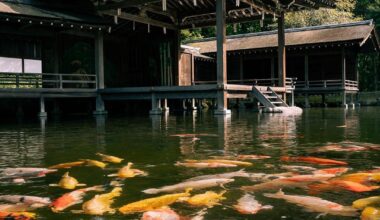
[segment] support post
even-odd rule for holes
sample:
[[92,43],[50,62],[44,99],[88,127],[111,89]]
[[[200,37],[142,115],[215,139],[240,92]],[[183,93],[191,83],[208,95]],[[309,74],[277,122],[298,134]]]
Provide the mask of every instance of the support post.
[[240,65],[239,70],[239,75],[241,84],[245,83],[244,82],[244,61],[243,56],[244,55],[240,54],[239,59],[239,67]]
[[165,111],[169,111],[169,108],[167,102],[168,104],[167,99],[163,99],[162,111],[167,112]]
[[103,40],[103,33],[99,31],[96,35],[95,40],[95,62],[96,82],[96,87],[98,94],[96,98],[96,110],[92,113],[95,115],[104,115],[108,113],[105,109],[104,101],[99,93],[99,89],[103,89],[105,88],[104,77],[104,61]]
[[160,103],[156,97],[155,93],[152,93],[151,101],[152,107],[152,108],[149,113],[151,115],[160,115],[162,114],[162,110],[160,104]]
[[47,117],[47,112],[45,110],[45,101],[44,97],[41,96],[39,102],[40,100],[40,108],[39,117]]
[[270,69],[271,85],[274,86],[275,86],[275,79],[274,81],[275,75],[275,59],[273,56],[271,59]]
[[[279,86],[282,87],[286,87],[286,57],[285,38],[284,18],[284,11],[280,11],[280,16],[278,19],[278,68]],[[286,103],[286,92],[284,96],[284,100]]]
[[342,48],[341,56],[341,60],[342,76],[342,90],[343,88],[342,97],[342,106],[346,108],[349,106],[347,106],[346,93],[345,85],[346,77],[346,53],[344,48]]
[[309,85],[309,56],[307,53],[304,57],[304,75],[305,87],[307,87],[308,89]]
[[191,101],[191,110],[196,111],[197,110],[196,103],[194,98],[192,98]]
[[217,0],[216,3],[216,26],[217,30],[216,34],[217,42],[217,91],[217,108],[214,112],[214,114],[219,115],[226,115],[231,113],[231,111],[227,109],[227,92],[225,87],[227,82],[227,64],[226,41],[226,0]]

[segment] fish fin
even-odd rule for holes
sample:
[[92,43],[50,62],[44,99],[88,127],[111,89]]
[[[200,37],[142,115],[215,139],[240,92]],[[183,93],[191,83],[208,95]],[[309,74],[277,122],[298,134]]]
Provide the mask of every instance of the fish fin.
[[115,177],[119,175],[116,174],[110,174],[106,176],[110,177]]
[[49,184],[50,187],[58,187],[60,185],[56,184]]
[[319,214],[314,218],[319,219],[321,217],[323,217],[327,215],[327,213],[321,213]]
[[70,212],[74,214],[82,214],[85,212],[82,210],[71,210]]
[[[221,191],[218,195],[222,197],[227,191],[228,190],[225,190]],[[224,198],[224,197],[223,196],[223,198]]]
[[224,190],[228,190],[227,189],[224,185],[225,184],[220,184],[220,187],[224,189]]
[[69,177],[69,172],[65,172],[63,176],[61,177]]
[[193,189],[194,188],[186,188],[185,190],[185,194],[186,192],[187,194],[191,192]]
[[273,206],[271,205],[266,205],[262,206],[262,209],[273,209]]
[[150,194],[156,194],[160,192],[160,190],[159,189],[151,188],[152,189],[147,189],[142,191],[143,193]]
[[78,183],[80,184],[77,184],[77,186],[82,187],[83,186],[87,186],[87,184],[82,183]]

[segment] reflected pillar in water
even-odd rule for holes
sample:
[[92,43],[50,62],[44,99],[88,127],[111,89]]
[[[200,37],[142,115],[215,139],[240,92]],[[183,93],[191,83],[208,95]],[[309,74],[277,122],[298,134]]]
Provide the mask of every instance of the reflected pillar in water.
[[100,151],[104,151],[106,146],[106,141],[105,137],[106,129],[105,130],[106,120],[107,116],[105,115],[95,115],[96,124],[97,140],[97,150]]
[[165,112],[169,112],[169,109],[167,99],[163,99],[162,102],[163,100],[162,111]]
[[195,104],[195,100],[193,97],[191,100],[191,106],[190,110],[195,111],[197,110],[196,103]]
[[304,107],[306,108],[310,108],[309,96],[310,95],[306,94],[304,96]]
[[218,145],[219,147],[223,147],[224,151],[224,153],[226,153],[228,152],[230,147],[228,142],[230,130],[231,120],[231,115],[216,115],[218,130]]
[[46,129],[46,125],[47,117],[40,117],[40,123],[41,133],[43,133],[44,134]]
[[47,117],[47,112],[45,110],[45,98],[41,96],[39,102],[40,100],[40,111],[38,115],[40,117]]
[[150,115],[150,117],[152,124],[152,129],[153,133],[158,132],[156,133],[161,133],[163,127],[166,131],[167,129],[169,117],[169,112],[165,111],[167,112],[163,112],[163,114],[157,115]]
[[343,91],[341,95],[342,95],[342,108],[343,106],[346,110],[348,108],[347,101],[346,97],[347,98],[346,94],[347,95],[345,91]]

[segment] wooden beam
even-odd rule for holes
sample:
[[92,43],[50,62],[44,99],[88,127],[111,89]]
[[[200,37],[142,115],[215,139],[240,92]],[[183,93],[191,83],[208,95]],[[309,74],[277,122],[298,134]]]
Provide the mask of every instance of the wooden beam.
[[98,7],[98,10],[107,10],[111,9],[124,8],[143,5],[154,3],[161,2],[161,0],[125,0],[117,3],[107,5],[103,5]]
[[279,16],[277,12],[275,12],[277,11],[268,7],[263,4],[259,4],[258,2],[254,2],[251,0],[239,0],[242,2],[247,4],[257,11],[263,13],[263,12],[277,16]]
[[176,25],[152,19],[148,17],[144,17],[139,15],[129,14],[130,13],[120,12],[122,13],[118,15],[116,10],[112,10],[108,11],[105,11],[102,13],[108,15],[113,16],[117,16],[122,19],[133,21],[140,23],[147,24],[159,27],[164,27],[168,29],[176,30],[178,29]]

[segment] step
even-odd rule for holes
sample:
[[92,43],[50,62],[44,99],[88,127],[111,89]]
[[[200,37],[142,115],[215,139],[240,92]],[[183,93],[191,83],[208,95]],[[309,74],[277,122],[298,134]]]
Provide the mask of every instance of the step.
[[275,96],[269,96],[264,95],[266,98],[271,99],[277,99],[279,97]]
[[282,102],[270,102],[273,104],[285,104]]

